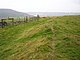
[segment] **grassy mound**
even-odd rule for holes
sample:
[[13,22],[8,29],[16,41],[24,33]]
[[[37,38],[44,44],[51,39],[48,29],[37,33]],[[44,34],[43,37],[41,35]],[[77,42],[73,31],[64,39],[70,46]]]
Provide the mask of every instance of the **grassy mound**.
[[80,60],[80,33],[80,16],[66,16],[62,17],[54,17],[40,18],[40,20],[35,22],[26,23],[14,26],[8,26],[2,29],[0,27],[0,60]]

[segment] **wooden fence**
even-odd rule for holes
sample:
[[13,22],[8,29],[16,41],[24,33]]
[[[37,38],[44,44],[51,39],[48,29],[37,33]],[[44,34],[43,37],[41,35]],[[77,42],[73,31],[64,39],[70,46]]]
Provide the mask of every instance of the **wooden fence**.
[[31,22],[39,20],[39,15],[38,17],[34,17],[28,18],[27,16],[22,19],[23,18],[14,19],[16,18],[9,18],[9,17],[6,19],[0,19],[0,27],[3,28],[6,26],[14,25],[18,25],[18,24]]

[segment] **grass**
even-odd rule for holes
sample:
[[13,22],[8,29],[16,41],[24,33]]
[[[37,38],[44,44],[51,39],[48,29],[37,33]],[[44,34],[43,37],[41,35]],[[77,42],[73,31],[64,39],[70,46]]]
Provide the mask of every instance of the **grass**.
[[80,60],[80,33],[80,16],[64,16],[62,17],[54,17],[40,18],[40,20],[39,21],[26,23],[14,26],[8,26],[2,29],[1,27],[0,30],[0,60]]

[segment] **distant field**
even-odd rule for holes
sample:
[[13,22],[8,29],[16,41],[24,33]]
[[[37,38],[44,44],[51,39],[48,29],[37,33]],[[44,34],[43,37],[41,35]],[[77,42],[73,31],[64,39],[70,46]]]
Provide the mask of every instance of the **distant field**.
[[54,17],[40,18],[39,21],[31,22],[18,25],[14,26],[8,26],[4,28],[0,28],[0,60],[80,60],[80,16],[64,16],[62,17]]

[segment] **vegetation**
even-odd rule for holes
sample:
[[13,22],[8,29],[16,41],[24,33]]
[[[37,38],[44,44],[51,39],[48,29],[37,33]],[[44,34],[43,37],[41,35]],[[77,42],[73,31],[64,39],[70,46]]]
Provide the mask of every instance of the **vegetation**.
[[39,18],[39,21],[31,22],[18,25],[14,26],[8,26],[2,29],[1,27],[0,30],[0,60],[80,60],[80,16],[64,16],[62,17],[51,17],[43,18]]

